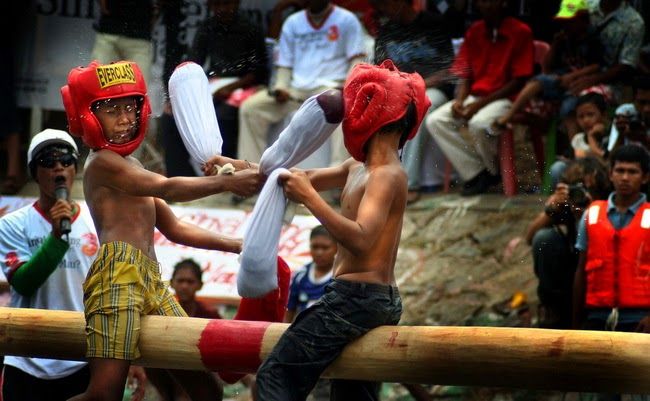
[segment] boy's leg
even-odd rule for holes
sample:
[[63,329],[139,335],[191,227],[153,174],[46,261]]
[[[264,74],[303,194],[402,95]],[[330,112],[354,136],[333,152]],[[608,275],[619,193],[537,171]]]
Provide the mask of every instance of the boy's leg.
[[121,401],[123,397],[126,381],[131,361],[118,359],[93,358],[89,358],[90,380],[88,387],[84,393],[70,399],[69,401]]
[[259,369],[256,377],[257,399],[271,401],[281,401],[304,400],[313,388],[325,368],[335,360],[350,340],[361,335],[363,331],[356,327],[347,324],[327,311],[322,302],[316,304],[299,314],[295,321],[282,336],[270,354]]
[[483,166],[493,175],[497,175],[499,171],[496,162],[498,138],[487,134],[487,128],[491,126],[497,118],[505,114],[510,109],[512,102],[507,99],[499,99],[488,104],[478,111],[468,122],[468,130],[473,140],[473,150],[475,155],[479,157]]
[[[387,324],[397,324],[401,311],[401,297],[392,287],[339,281],[335,281],[326,287],[326,292],[319,302],[299,314],[295,321],[282,336],[268,357],[258,371],[257,378],[258,399],[266,401],[304,400],[313,388],[322,373],[340,354],[348,343],[361,336],[373,328]],[[381,287],[383,294],[376,294],[376,287]]]

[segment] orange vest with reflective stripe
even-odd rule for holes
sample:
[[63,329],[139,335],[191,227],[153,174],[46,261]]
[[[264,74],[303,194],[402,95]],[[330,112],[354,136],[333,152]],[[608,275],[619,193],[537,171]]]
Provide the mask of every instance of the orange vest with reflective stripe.
[[612,225],[607,216],[607,201],[594,201],[588,209],[587,218],[588,250],[585,269],[586,279],[586,306],[592,308],[611,307],[632,308],[645,308],[650,307],[650,203],[644,203],[637,211],[631,222],[621,230],[616,230]]

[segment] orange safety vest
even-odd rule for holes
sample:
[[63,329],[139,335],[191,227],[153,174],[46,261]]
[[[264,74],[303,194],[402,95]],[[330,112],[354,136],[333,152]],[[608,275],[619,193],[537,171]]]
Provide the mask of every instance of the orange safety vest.
[[637,211],[631,222],[621,230],[616,230],[612,225],[607,216],[607,201],[594,201],[588,209],[587,218],[588,247],[585,270],[586,276],[586,306],[592,308],[611,308],[615,307],[628,308],[645,308],[650,307],[650,203],[644,203]]

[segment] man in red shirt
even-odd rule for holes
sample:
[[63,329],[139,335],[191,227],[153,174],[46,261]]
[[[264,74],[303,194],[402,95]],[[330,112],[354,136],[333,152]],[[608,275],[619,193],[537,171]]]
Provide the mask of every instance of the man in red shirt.
[[511,107],[511,101],[533,71],[533,60],[534,56],[532,32],[528,26],[514,18],[505,16],[507,0],[477,0],[476,5],[484,19],[474,23],[467,31],[461,48],[451,68],[451,72],[459,78],[455,99],[443,105],[428,116],[425,123],[427,128],[464,181],[462,195],[467,196],[483,193],[492,185],[498,182],[496,158],[497,148],[497,133],[489,130],[490,125]]

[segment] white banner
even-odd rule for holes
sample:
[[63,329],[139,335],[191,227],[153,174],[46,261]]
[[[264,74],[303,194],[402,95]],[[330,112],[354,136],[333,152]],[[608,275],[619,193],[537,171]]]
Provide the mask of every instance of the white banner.
[[[184,259],[191,258],[202,266],[204,284],[202,289],[197,295],[201,297],[225,299],[238,299],[236,284],[237,273],[239,268],[238,255],[229,253],[191,248],[172,243],[156,230],[154,237],[156,254],[161,266],[163,280],[169,280],[175,264]],[[202,209],[175,205],[170,207],[179,219],[194,224],[211,231],[230,236],[241,238],[250,213],[238,210],[222,209]],[[279,245],[279,256],[283,257],[292,270],[296,270],[311,260],[309,249],[309,237],[311,229],[320,223],[312,216],[296,215],[291,224],[283,227]],[[33,203],[37,199],[17,197],[4,196],[0,198],[0,217],[19,208]],[[0,280],[5,281],[3,276]]]

